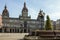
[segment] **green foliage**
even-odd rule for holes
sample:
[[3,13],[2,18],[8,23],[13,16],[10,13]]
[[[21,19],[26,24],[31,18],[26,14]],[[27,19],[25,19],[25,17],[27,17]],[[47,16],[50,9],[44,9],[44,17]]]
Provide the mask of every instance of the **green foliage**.
[[50,19],[48,15],[47,14],[47,18],[45,28],[47,30],[52,30],[52,27]]

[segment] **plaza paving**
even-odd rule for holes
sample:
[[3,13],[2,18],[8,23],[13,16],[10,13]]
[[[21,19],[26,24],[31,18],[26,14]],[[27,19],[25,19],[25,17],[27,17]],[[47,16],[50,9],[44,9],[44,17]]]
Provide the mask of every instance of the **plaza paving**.
[[28,33],[0,33],[0,40],[18,40],[23,39],[25,35],[28,35]]

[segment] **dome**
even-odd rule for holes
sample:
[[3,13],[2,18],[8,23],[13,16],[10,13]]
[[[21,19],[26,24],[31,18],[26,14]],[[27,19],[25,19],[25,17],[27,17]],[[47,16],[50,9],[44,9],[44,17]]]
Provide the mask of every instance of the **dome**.
[[3,12],[4,13],[8,13],[8,11],[6,5],[5,6]]
[[7,9],[6,4],[2,13],[2,16],[5,17],[9,17],[9,13]]

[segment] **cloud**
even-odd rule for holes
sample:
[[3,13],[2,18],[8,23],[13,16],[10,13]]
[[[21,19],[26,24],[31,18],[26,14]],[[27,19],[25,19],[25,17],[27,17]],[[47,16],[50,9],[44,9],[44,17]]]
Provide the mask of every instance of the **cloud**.
[[29,13],[27,14],[31,15],[32,20],[33,19],[37,19],[38,12],[37,14],[37,12],[34,8],[30,7],[29,8]]
[[[50,0],[52,1],[45,1],[46,3],[47,4],[43,6],[46,7],[42,10],[45,10],[46,15],[49,15],[51,20],[55,20],[60,19],[60,0],[55,0],[57,1],[53,0]],[[46,18],[45,17],[45,19],[46,19]]]
[[51,19],[51,20],[55,20],[60,19],[60,12],[55,12],[51,14],[49,14],[49,15]]

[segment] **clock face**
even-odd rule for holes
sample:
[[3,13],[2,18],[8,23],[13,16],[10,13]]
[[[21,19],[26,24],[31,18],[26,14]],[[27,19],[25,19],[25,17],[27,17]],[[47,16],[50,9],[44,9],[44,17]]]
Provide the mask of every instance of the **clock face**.
[[23,13],[28,13],[25,11],[23,11]]

